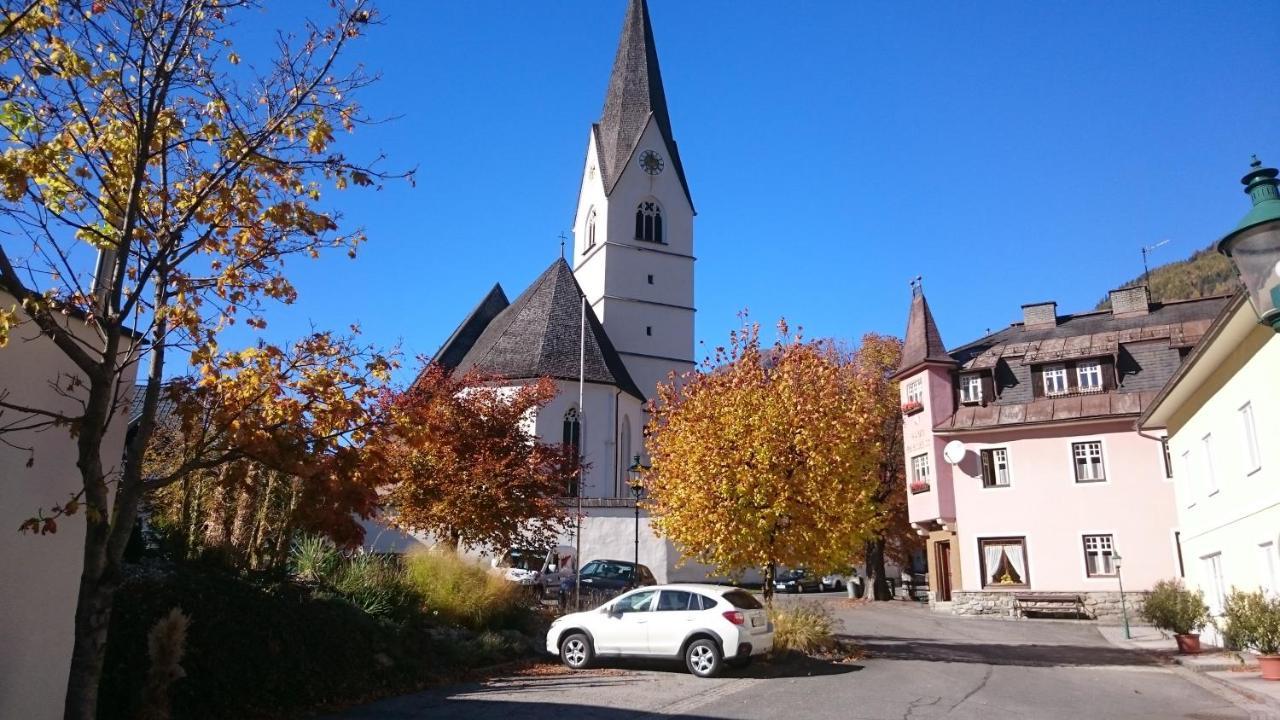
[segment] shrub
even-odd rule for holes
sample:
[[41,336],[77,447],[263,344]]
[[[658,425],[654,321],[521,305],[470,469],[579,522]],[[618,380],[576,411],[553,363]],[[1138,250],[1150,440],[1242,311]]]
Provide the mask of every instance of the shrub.
[[807,603],[786,607],[775,605],[769,614],[774,627],[774,652],[796,651],[807,654],[832,648],[835,644],[834,632],[837,626],[837,621],[824,606],[812,603]]
[[419,603],[406,582],[403,569],[390,558],[361,554],[340,563],[331,573],[331,584],[334,592],[366,613],[375,616],[391,615],[402,616]]
[[338,569],[342,559],[337,547],[327,538],[316,535],[304,535],[295,540],[292,545],[290,555],[290,571],[302,581],[319,583],[327,582],[332,574]]
[[442,622],[477,629],[504,627],[516,621],[523,610],[523,598],[518,587],[492,572],[486,567],[452,552],[424,551],[411,554],[405,558],[405,579],[412,592],[421,599],[424,609]]
[[1280,597],[1268,598],[1262,591],[1248,592],[1233,590],[1227,599],[1224,608],[1224,615],[1227,625],[1223,636],[1232,647],[1253,649],[1262,655],[1280,655]]
[[1193,592],[1185,588],[1180,580],[1164,580],[1156,583],[1146,600],[1142,612],[1144,619],[1156,627],[1177,634],[1192,634],[1205,627],[1210,620],[1209,610],[1200,591]]

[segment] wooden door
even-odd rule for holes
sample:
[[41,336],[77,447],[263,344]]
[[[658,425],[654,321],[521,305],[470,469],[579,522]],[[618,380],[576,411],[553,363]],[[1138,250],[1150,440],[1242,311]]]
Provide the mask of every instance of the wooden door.
[[950,541],[935,543],[935,554],[936,560],[935,565],[937,576],[938,586],[935,595],[935,602],[951,602],[951,574]]

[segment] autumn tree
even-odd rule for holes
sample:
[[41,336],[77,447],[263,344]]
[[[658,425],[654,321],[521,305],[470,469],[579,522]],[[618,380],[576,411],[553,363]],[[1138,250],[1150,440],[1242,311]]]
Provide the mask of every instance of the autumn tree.
[[[41,0],[5,4],[0,40],[0,144],[0,193],[6,228],[0,247],[0,289],[22,305],[0,314],[0,329],[27,322],[63,354],[78,372],[55,383],[80,403],[74,414],[0,401],[0,409],[72,435],[83,490],[50,513],[37,515],[42,529],[59,514],[82,508],[86,532],[65,718],[93,719],[114,592],[121,579],[121,561],[145,488],[141,460],[150,443],[168,362],[190,358],[195,375],[225,378],[234,392],[242,372],[221,366],[249,359],[222,351],[218,333],[238,321],[262,328],[267,303],[295,300],[285,260],[339,248],[352,254],[364,237],[359,230],[339,230],[337,214],[324,210],[321,194],[331,188],[375,184],[385,177],[373,164],[352,162],[335,146],[335,132],[354,129],[365,120],[354,98],[372,79],[342,58],[377,17],[363,0],[329,2],[332,22],[279,36],[273,56],[242,63],[227,29],[256,4],[249,0]],[[139,363],[146,386],[122,466],[112,466],[103,440],[110,423],[123,421]],[[325,422],[346,423],[336,389],[325,391],[332,377],[321,371],[307,376],[320,403],[308,409],[322,438],[342,434]],[[287,392],[276,408],[288,409]]]
[[554,543],[569,519],[561,499],[578,468],[576,454],[563,446],[541,443],[534,434],[533,414],[557,395],[555,383],[547,378],[515,386],[506,385],[474,373],[451,373],[437,365],[428,365],[409,389],[388,398],[386,424],[364,450],[383,468],[390,491],[384,499],[397,526],[429,533],[454,547],[501,549],[513,547],[543,547]]
[[875,399],[858,372],[830,343],[805,341],[781,323],[778,338],[770,347],[762,347],[757,324],[731,333],[728,348],[718,348],[700,372],[660,387],[648,431],[652,468],[648,475],[649,505],[656,527],[688,556],[712,565],[717,572],[736,576],[748,568],[763,568],[765,598],[771,600],[777,566],[803,566],[819,572],[848,566],[880,526],[876,456],[866,450],[880,431],[872,411]]

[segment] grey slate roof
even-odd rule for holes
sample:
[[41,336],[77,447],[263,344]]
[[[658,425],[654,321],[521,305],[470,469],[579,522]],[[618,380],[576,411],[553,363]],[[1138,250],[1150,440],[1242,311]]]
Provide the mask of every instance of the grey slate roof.
[[440,348],[433,358],[433,362],[451,370],[455,369],[473,346],[489,323],[510,304],[500,284],[496,284],[469,314]]
[[950,364],[955,362],[946,351],[938,329],[923,292],[916,292],[913,297],[908,319],[907,330],[898,371],[901,374],[926,362],[936,362]]
[[[567,262],[561,257],[538,277],[524,293],[489,320],[454,367],[465,372],[474,369],[482,373],[508,379],[529,379],[544,377],[573,381],[579,378],[581,329],[581,304],[584,296]],[[585,342],[585,381],[611,385],[641,400],[647,399],[636,385],[593,311],[588,306]],[[472,321],[479,322],[482,315],[477,314],[493,296],[494,291],[455,333],[456,337]],[[437,356],[457,350],[446,345]]]
[[671,152],[670,162],[692,207],[692,199],[673,134],[646,0],[630,0],[623,26],[601,119],[593,128],[600,157],[601,173],[607,195],[611,193],[632,157],[651,114]]

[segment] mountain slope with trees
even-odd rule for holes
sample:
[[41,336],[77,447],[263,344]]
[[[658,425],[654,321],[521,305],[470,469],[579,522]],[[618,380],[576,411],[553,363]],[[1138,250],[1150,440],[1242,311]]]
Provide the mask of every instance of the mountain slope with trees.
[[[1189,299],[1228,294],[1239,289],[1239,283],[1230,259],[1216,251],[1215,247],[1211,246],[1194,252],[1189,258],[1159,266],[1151,270],[1149,283],[1152,300],[1157,301]],[[1140,276],[1125,283],[1120,287],[1132,287],[1142,283],[1145,279]],[[1094,309],[1101,310],[1109,308],[1109,298],[1103,298]]]

